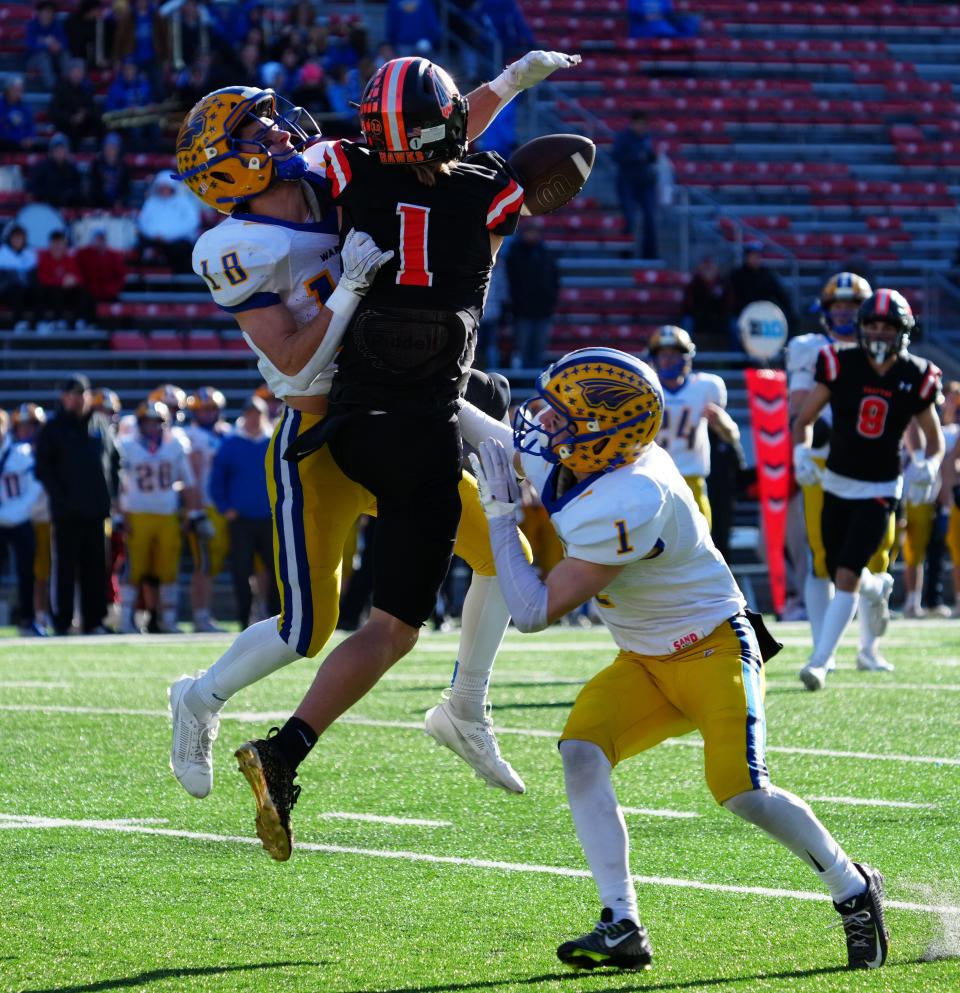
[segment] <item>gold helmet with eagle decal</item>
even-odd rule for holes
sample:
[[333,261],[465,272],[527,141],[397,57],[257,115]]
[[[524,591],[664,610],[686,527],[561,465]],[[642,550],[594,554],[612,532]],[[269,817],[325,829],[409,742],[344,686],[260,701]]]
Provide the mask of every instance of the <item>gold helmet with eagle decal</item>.
[[[313,118],[302,107],[295,107],[272,90],[246,86],[227,86],[207,94],[187,114],[179,131],[176,144],[177,175],[203,203],[223,213],[230,213],[237,204],[265,191],[276,180],[297,180],[307,172],[307,164],[301,153],[320,138],[319,129]],[[291,135],[291,145],[283,155],[275,154],[262,138],[275,126]],[[255,132],[242,138],[238,136],[239,129],[248,122],[255,122],[260,126]]]
[[[696,349],[690,334],[683,328],[675,325],[663,325],[655,331],[648,341],[648,353],[661,380],[668,383],[683,379],[690,373]],[[662,351],[670,354],[661,355]]]
[[[517,450],[539,455],[550,462],[561,464],[575,472],[592,474],[611,470],[636,460],[646,446],[656,438],[662,423],[664,404],[662,389],[653,369],[637,358],[619,350],[605,347],[592,347],[573,351],[546,368],[538,377],[537,394],[518,409],[514,419],[514,442]],[[539,407],[543,402],[558,416],[548,430]]]

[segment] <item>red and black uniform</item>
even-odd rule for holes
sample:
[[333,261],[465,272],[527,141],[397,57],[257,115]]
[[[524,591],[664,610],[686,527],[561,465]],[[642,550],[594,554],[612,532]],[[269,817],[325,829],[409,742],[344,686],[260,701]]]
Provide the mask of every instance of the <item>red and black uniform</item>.
[[839,565],[859,574],[879,545],[902,491],[900,448],[903,434],[911,419],[934,402],[940,390],[940,369],[926,360],[902,351],[884,375],[879,374],[861,347],[838,350],[828,345],[818,356],[815,379],[830,390],[830,404],[833,416],[829,454],[823,479],[824,499],[821,528],[831,577]]
[[394,258],[381,268],[346,331],[338,358],[325,431],[333,458],[344,473],[377,496],[378,516],[373,605],[417,628],[430,617],[450,562],[461,510],[458,488],[461,475],[462,445],[455,411],[472,365],[479,322],[494,261],[490,235],[510,235],[516,228],[524,193],[500,157],[489,153],[468,156],[437,175],[435,186],[426,186],[407,167],[381,164],[366,146],[343,141],[329,147],[326,156],[331,205],[341,209],[341,233],[353,228],[368,233],[382,250],[393,250]]

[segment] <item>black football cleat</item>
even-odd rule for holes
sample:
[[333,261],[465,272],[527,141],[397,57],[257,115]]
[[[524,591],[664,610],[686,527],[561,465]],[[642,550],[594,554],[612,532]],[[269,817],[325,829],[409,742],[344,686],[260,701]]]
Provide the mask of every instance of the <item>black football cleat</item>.
[[270,739],[278,732],[278,727],[270,728],[267,739],[259,739],[244,743],[235,752],[239,767],[253,791],[257,807],[256,830],[265,850],[277,861],[287,861],[292,854],[293,836],[290,813],[300,794],[302,788],[293,782],[295,774]]
[[603,908],[600,920],[592,932],[562,944],[556,949],[559,960],[572,968],[591,969],[607,966],[630,970],[646,970],[652,966],[652,948],[645,928],[629,920],[612,923],[612,911],[608,908]]
[[867,882],[867,889],[861,894],[841,903],[834,903],[834,907],[841,916],[846,937],[849,969],[873,969],[881,967],[887,959],[889,936],[884,920],[883,903],[883,875],[869,865],[853,863]]

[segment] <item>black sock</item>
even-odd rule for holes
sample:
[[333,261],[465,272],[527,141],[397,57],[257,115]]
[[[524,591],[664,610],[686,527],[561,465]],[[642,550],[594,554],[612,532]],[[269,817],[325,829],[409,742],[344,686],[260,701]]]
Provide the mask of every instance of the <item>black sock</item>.
[[318,735],[306,722],[296,717],[291,717],[271,740],[291,769],[295,771],[312,749],[318,740]]

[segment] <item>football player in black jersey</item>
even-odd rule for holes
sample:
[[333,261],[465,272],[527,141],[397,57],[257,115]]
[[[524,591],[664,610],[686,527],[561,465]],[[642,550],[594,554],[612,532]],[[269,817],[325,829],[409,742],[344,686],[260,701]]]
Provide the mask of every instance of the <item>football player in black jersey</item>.
[[[360,105],[365,144],[334,142],[325,152],[330,193],[326,206],[338,208],[341,232],[366,231],[393,260],[384,263],[344,333],[326,419],[291,443],[285,458],[294,462],[325,445],[342,473],[377,497],[378,526],[372,611],[365,625],[328,655],[300,707],[274,738],[245,743],[236,754],[256,796],[258,832],[268,852],[279,861],[289,858],[292,838],[288,813],[298,791],[292,786],[296,770],[326,728],[374,686],[383,673],[413,648],[449,566],[460,513],[461,439],[455,414],[473,358],[478,324],[495,258],[503,237],[516,229],[524,193],[504,161],[495,154],[466,155],[468,104],[444,69],[420,57],[388,61],[368,82]],[[573,66],[579,57],[560,56]]]
[[799,412],[793,430],[795,468],[798,482],[805,486],[822,475],[811,457],[812,425],[828,402],[833,414],[829,456],[821,478],[824,494],[822,529],[828,569],[837,591],[826,613],[811,658],[800,674],[801,681],[811,691],[824,688],[829,661],[862,596],[871,615],[871,627],[876,637],[884,633],[889,617],[887,602],[893,583],[889,574],[873,575],[865,567],[881,539],[903,490],[900,450],[904,430],[914,417],[925,438],[924,458],[913,463],[911,482],[934,482],[944,451],[944,440],[933,404],[940,390],[940,369],[906,350],[915,321],[908,301],[896,290],[879,289],[861,306],[858,316],[858,347],[842,350],[827,345],[818,356],[814,385]]

